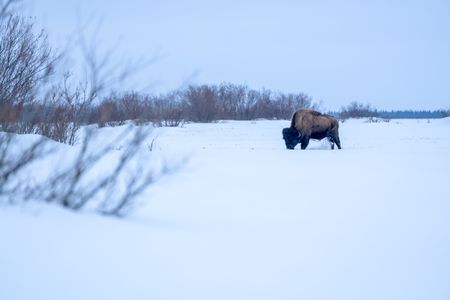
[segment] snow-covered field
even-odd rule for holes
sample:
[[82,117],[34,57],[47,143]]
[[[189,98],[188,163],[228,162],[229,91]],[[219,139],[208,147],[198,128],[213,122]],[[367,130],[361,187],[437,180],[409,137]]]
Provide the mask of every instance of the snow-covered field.
[[[89,210],[73,213],[53,205],[31,204],[16,206],[0,206],[0,299],[228,299],[443,299],[450,300],[450,118],[438,120],[393,120],[388,123],[367,123],[362,120],[351,120],[341,124],[340,135],[343,149],[331,151],[326,141],[312,142],[306,151],[285,149],[280,130],[288,125],[289,121],[228,121],[211,124],[188,124],[180,128],[158,128],[153,131],[155,157],[166,162],[188,160],[180,169],[161,178],[141,196],[141,206],[126,219],[103,217]],[[104,128],[99,132],[106,140],[119,128]]]

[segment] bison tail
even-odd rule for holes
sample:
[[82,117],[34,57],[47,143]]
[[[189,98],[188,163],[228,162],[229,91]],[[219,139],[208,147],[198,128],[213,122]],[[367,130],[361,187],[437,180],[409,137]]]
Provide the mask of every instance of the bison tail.
[[297,112],[295,112],[292,117],[291,122],[291,128],[295,128],[295,124],[296,116]]

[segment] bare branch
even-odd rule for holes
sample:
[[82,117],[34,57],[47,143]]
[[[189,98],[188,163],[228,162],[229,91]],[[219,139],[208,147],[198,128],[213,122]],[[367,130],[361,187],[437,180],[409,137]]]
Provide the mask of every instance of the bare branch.
[[29,23],[22,18],[17,16],[10,16],[0,20],[0,130],[7,131],[14,131],[14,126],[20,115],[25,105],[32,102],[39,88],[43,85],[53,72],[57,58],[53,53],[48,43],[46,34],[42,31],[37,34],[34,33],[33,24]]
[[18,3],[22,1],[23,0],[9,0],[5,1],[1,0],[0,3],[0,19],[4,18],[12,13],[14,10],[12,7]]
[[0,196],[16,195],[18,199],[20,194],[24,189],[20,188],[25,186],[19,179],[15,178],[24,169],[36,160],[41,159],[45,156],[51,154],[50,150],[45,148],[46,143],[46,139],[42,138],[39,139],[26,148],[22,149],[18,145],[14,135],[6,133],[0,133]]

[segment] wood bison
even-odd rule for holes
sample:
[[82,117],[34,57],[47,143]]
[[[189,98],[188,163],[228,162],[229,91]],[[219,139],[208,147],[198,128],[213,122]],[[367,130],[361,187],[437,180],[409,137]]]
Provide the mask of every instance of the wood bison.
[[282,129],[283,138],[285,142],[287,149],[294,149],[297,144],[301,143],[301,149],[305,149],[308,145],[310,139],[320,140],[324,138],[327,138],[331,144],[331,149],[334,149],[334,145],[335,143],[340,150],[341,146],[338,131],[339,125],[338,121],[334,117],[309,109],[299,109],[293,114],[290,127]]

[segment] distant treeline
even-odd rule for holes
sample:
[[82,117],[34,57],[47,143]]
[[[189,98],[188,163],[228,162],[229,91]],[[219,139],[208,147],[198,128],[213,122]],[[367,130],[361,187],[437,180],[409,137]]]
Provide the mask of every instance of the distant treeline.
[[[375,117],[387,119],[434,119],[448,117],[450,116],[450,112],[445,110],[389,110],[391,111],[383,110],[375,110],[369,117]],[[327,113],[336,117],[341,117],[341,112],[337,111],[332,111]]]
[[417,111],[413,110],[401,110],[393,111],[395,110],[387,111],[383,111],[377,111],[378,117],[382,118],[395,119],[422,119],[441,118],[449,116],[449,112],[444,110],[421,110]]
[[[186,122],[212,122],[220,120],[289,119],[294,111],[300,108],[307,108],[323,111],[318,104],[314,103],[311,97],[303,93],[287,93],[277,92],[267,89],[258,90],[252,89],[247,86],[228,83],[224,83],[217,85],[193,85],[166,94],[154,95],[131,92],[127,93],[113,93],[108,96],[97,98],[97,101],[85,100],[82,93],[71,93],[61,92],[48,99],[30,101],[19,103],[8,103],[0,96],[0,131],[7,131],[19,133],[33,133],[40,134],[61,142],[73,143],[75,139],[75,133],[82,125],[97,124],[101,127],[119,125],[129,121],[133,121],[138,124],[143,123],[152,123],[158,126],[178,126]],[[425,119],[446,117],[450,115],[450,111],[440,110],[400,110],[394,111],[378,110],[367,104],[353,102],[337,111],[328,113],[342,120],[353,118],[382,118],[386,119],[425,118]]]
[[450,116],[450,110],[393,110],[389,111],[385,110],[378,110],[370,105],[368,104],[363,104],[356,102],[351,102],[348,106],[342,107],[340,111],[332,111],[328,113],[341,119],[356,118],[373,118],[396,119],[422,119],[441,118]]

